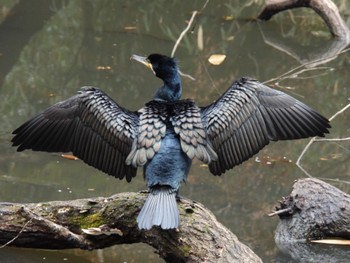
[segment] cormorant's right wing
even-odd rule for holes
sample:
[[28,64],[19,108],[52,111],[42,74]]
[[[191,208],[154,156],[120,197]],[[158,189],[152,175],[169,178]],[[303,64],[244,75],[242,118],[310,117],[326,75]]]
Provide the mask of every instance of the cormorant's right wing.
[[201,112],[203,122],[206,127],[207,134],[215,152],[217,153],[218,159],[209,163],[209,169],[215,175],[219,175],[239,164],[251,157],[259,151],[271,141],[297,139],[318,136],[324,136],[330,126],[328,120],[303,103],[288,95],[280,91],[271,88],[255,80],[246,78],[242,78],[234,83],[217,101],[203,108]]
[[12,133],[16,135],[12,138],[13,146],[19,146],[17,150],[22,151],[26,149],[31,149],[35,151],[58,152],[71,152],[86,163],[108,174],[121,179],[125,177],[128,182],[136,175],[136,168],[125,163],[126,158],[131,150],[133,141],[137,133],[138,121],[139,123],[138,114],[127,110],[121,107],[117,104],[107,95],[97,88],[91,87],[83,87],[77,94],[64,101],[55,104],[34,117],[22,125]]

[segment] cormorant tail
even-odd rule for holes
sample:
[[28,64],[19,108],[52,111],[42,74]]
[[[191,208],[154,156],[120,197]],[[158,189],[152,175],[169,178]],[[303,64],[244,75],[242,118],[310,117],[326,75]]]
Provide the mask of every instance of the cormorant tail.
[[168,186],[160,186],[162,187],[151,188],[150,193],[146,200],[144,205],[141,210],[138,216],[137,221],[139,229],[144,229],[148,230],[152,228],[152,226],[159,226],[163,229],[171,229],[178,228],[180,223],[180,219],[179,212],[176,201],[176,191],[172,188]]

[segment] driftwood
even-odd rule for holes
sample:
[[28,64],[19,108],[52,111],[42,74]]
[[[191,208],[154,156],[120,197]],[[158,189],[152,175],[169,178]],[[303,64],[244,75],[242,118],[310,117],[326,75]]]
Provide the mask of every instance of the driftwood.
[[350,239],[350,196],[341,191],[335,187],[315,178],[300,179],[294,184],[293,189],[290,195],[282,200],[275,214],[279,215],[280,221],[276,230],[275,239],[276,243],[281,250],[300,262],[348,262],[349,258],[349,253],[348,248],[312,244],[308,242],[312,240],[331,238],[339,238]]
[[332,35],[341,38],[349,40],[350,38],[350,31],[346,24],[340,15],[337,6],[330,0],[266,0],[263,9],[257,18],[263,20],[268,20],[274,15],[282,11],[294,8],[305,7],[312,8],[316,13],[320,15],[325,22],[329,29]]
[[184,199],[178,200],[181,217],[181,227],[177,230],[164,231],[159,228],[154,228],[149,231],[139,231],[136,222],[136,217],[147,195],[143,193],[123,193],[107,198],[82,199],[70,201],[56,201],[44,203],[21,204],[9,203],[0,203],[0,244],[5,244],[10,246],[51,249],[58,249],[77,248],[90,250],[107,247],[116,244],[144,242],[154,247],[166,262],[263,262],[247,246],[239,242],[235,235],[217,221],[212,213],[199,203]]

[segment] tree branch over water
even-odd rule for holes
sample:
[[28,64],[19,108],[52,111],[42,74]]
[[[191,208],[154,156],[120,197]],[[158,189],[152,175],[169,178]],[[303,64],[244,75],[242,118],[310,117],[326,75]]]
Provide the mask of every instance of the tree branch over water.
[[154,228],[149,231],[140,231],[137,226],[136,217],[145,200],[146,195],[141,193],[123,193],[106,198],[101,197],[88,199],[82,199],[67,201],[55,201],[44,203],[18,204],[14,203],[0,203],[0,244],[21,247],[51,249],[61,249],[76,248],[92,250],[111,246],[117,244],[126,244],[142,242],[153,246],[158,252],[160,256],[168,262],[263,262],[248,247],[240,242],[234,234],[216,220],[215,216],[201,204],[185,199],[180,199],[178,203],[181,216],[181,227],[177,230],[163,230],[159,228]]
[[350,39],[350,31],[345,22],[340,15],[339,11],[336,5],[330,0],[265,0],[265,5],[258,18],[262,20],[268,20],[274,15],[282,11],[294,8],[307,7],[313,9],[324,20],[330,31],[332,35],[337,37],[346,39]]
[[[320,142],[324,141],[322,142],[345,141],[350,139],[348,138],[321,138],[313,137],[305,147],[302,152],[298,158],[296,162],[296,164],[307,176],[312,177],[302,166],[301,163],[301,161],[305,154],[313,143],[318,141]],[[339,115],[346,111],[349,107],[350,109],[350,103],[348,104],[338,111],[332,116],[329,119],[329,121],[331,121]]]

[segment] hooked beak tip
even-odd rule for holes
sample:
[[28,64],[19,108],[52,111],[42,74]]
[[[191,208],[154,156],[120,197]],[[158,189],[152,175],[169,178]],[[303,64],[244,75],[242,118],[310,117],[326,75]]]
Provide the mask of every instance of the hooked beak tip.
[[145,57],[133,54],[130,58],[130,60],[135,60],[141,63],[145,64],[147,62],[147,58]]
[[152,64],[148,61],[147,57],[145,57],[137,55],[136,56],[135,54],[131,56],[130,59],[130,60],[134,60],[143,64],[148,68],[150,68],[155,75],[155,72],[154,72]]

